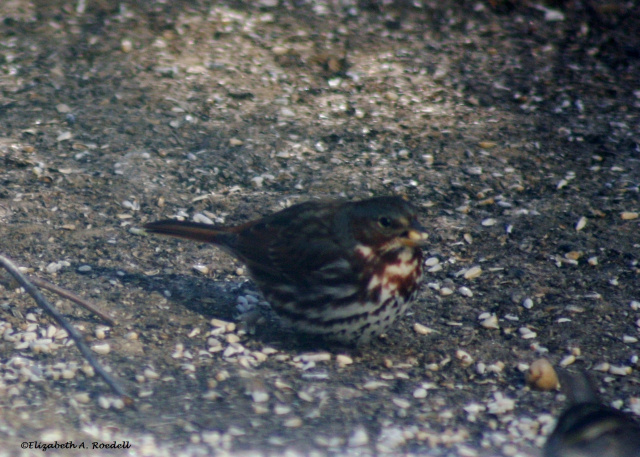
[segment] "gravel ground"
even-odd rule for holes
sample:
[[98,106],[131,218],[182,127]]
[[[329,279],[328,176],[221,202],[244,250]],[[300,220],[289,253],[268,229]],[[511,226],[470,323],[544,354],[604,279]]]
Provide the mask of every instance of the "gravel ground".
[[[33,273],[95,302],[118,321],[111,327],[68,302],[46,294],[87,338],[101,360],[135,397],[136,409],[127,409],[91,371],[69,340],[25,293],[10,287],[0,290],[0,427],[1,455],[42,455],[42,449],[22,449],[23,443],[130,444],[129,450],[99,451],[107,455],[323,455],[536,456],[564,403],[561,394],[529,390],[524,381],[529,364],[542,357],[592,374],[606,402],[639,415],[640,241],[640,8],[637,1],[341,1],[119,1],[5,0],[0,5],[0,250]],[[405,193],[419,206],[423,223],[431,231],[426,282],[410,313],[384,337],[363,348],[311,347],[278,322],[238,263],[217,249],[188,242],[141,236],[137,229],[145,222],[176,215],[219,223],[238,223],[314,197],[360,197]],[[88,455],[83,449],[51,451],[47,454]]]

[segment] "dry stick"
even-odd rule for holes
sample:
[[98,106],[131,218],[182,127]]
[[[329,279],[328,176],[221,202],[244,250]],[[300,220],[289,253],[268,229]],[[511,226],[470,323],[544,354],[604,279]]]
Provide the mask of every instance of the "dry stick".
[[0,255],[0,265],[6,269],[26,291],[32,296],[39,306],[45,310],[70,336],[82,354],[94,369],[115,392],[120,395],[127,406],[132,405],[133,400],[120,385],[118,381],[107,372],[105,370],[94,357],[89,348],[84,342],[81,334],[72,325],[68,324],[60,312],[50,304],[40,292],[19,270],[8,258]]
[[34,276],[28,276],[27,279],[37,286],[55,293],[76,303],[99,317],[112,326],[116,325],[115,320],[99,309],[94,305],[71,292],[42,279]]

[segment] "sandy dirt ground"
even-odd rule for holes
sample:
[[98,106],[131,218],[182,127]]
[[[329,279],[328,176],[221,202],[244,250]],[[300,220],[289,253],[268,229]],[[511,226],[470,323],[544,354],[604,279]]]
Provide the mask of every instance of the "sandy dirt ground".
[[[34,274],[93,301],[118,321],[110,326],[60,297],[44,293],[85,336],[99,358],[135,398],[135,408],[127,408],[88,367],[67,336],[26,294],[10,286],[0,289],[0,455],[43,455],[42,443],[69,443],[78,449],[47,450],[47,455],[197,456],[202,455],[324,455],[536,456],[564,405],[561,394],[528,389],[524,379],[529,365],[539,358],[591,373],[607,404],[640,414],[640,217],[640,8],[637,1],[320,1],[51,1],[5,0],[0,3],[0,251]],[[263,300],[242,265],[214,247],[140,235],[144,222],[175,216],[224,224],[240,223],[302,201],[320,197],[360,198],[404,193],[419,207],[421,219],[431,234],[424,286],[409,313],[388,334],[364,348],[314,347],[284,326]],[[130,445],[129,449],[88,451],[97,446]]]

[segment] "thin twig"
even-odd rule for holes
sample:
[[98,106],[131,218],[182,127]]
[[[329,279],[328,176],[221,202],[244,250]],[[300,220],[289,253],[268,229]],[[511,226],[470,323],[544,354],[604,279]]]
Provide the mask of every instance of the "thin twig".
[[8,258],[0,255],[0,265],[6,269],[26,291],[33,297],[37,304],[49,314],[69,335],[85,358],[94,369],[115,392],[120,395],[126,406],[133,405],[133,399],[126,392],[117,380],[110,375],[99,363],[94,357],[90,349],[84,342],[81,333],[66,321],[61,313],[47,301],[37,288],[30,282]]
[[81,306],[99,317],[112,326],[116,325],[115,320],[99,309],[96,306],[73,293],[56,285],[35,276],[27,276],[27,279],[37,286],[55,293]]

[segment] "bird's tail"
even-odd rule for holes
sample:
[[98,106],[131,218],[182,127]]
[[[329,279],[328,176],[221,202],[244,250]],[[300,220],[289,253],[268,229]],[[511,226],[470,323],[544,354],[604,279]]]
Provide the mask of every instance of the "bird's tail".
[[232,238],[234,234],[226,230],[208,224],[171,220],[162,220],[145,224],[144,228],[146,232],[205,242],[217,244],[228,245],[231,240],[226,238]]

